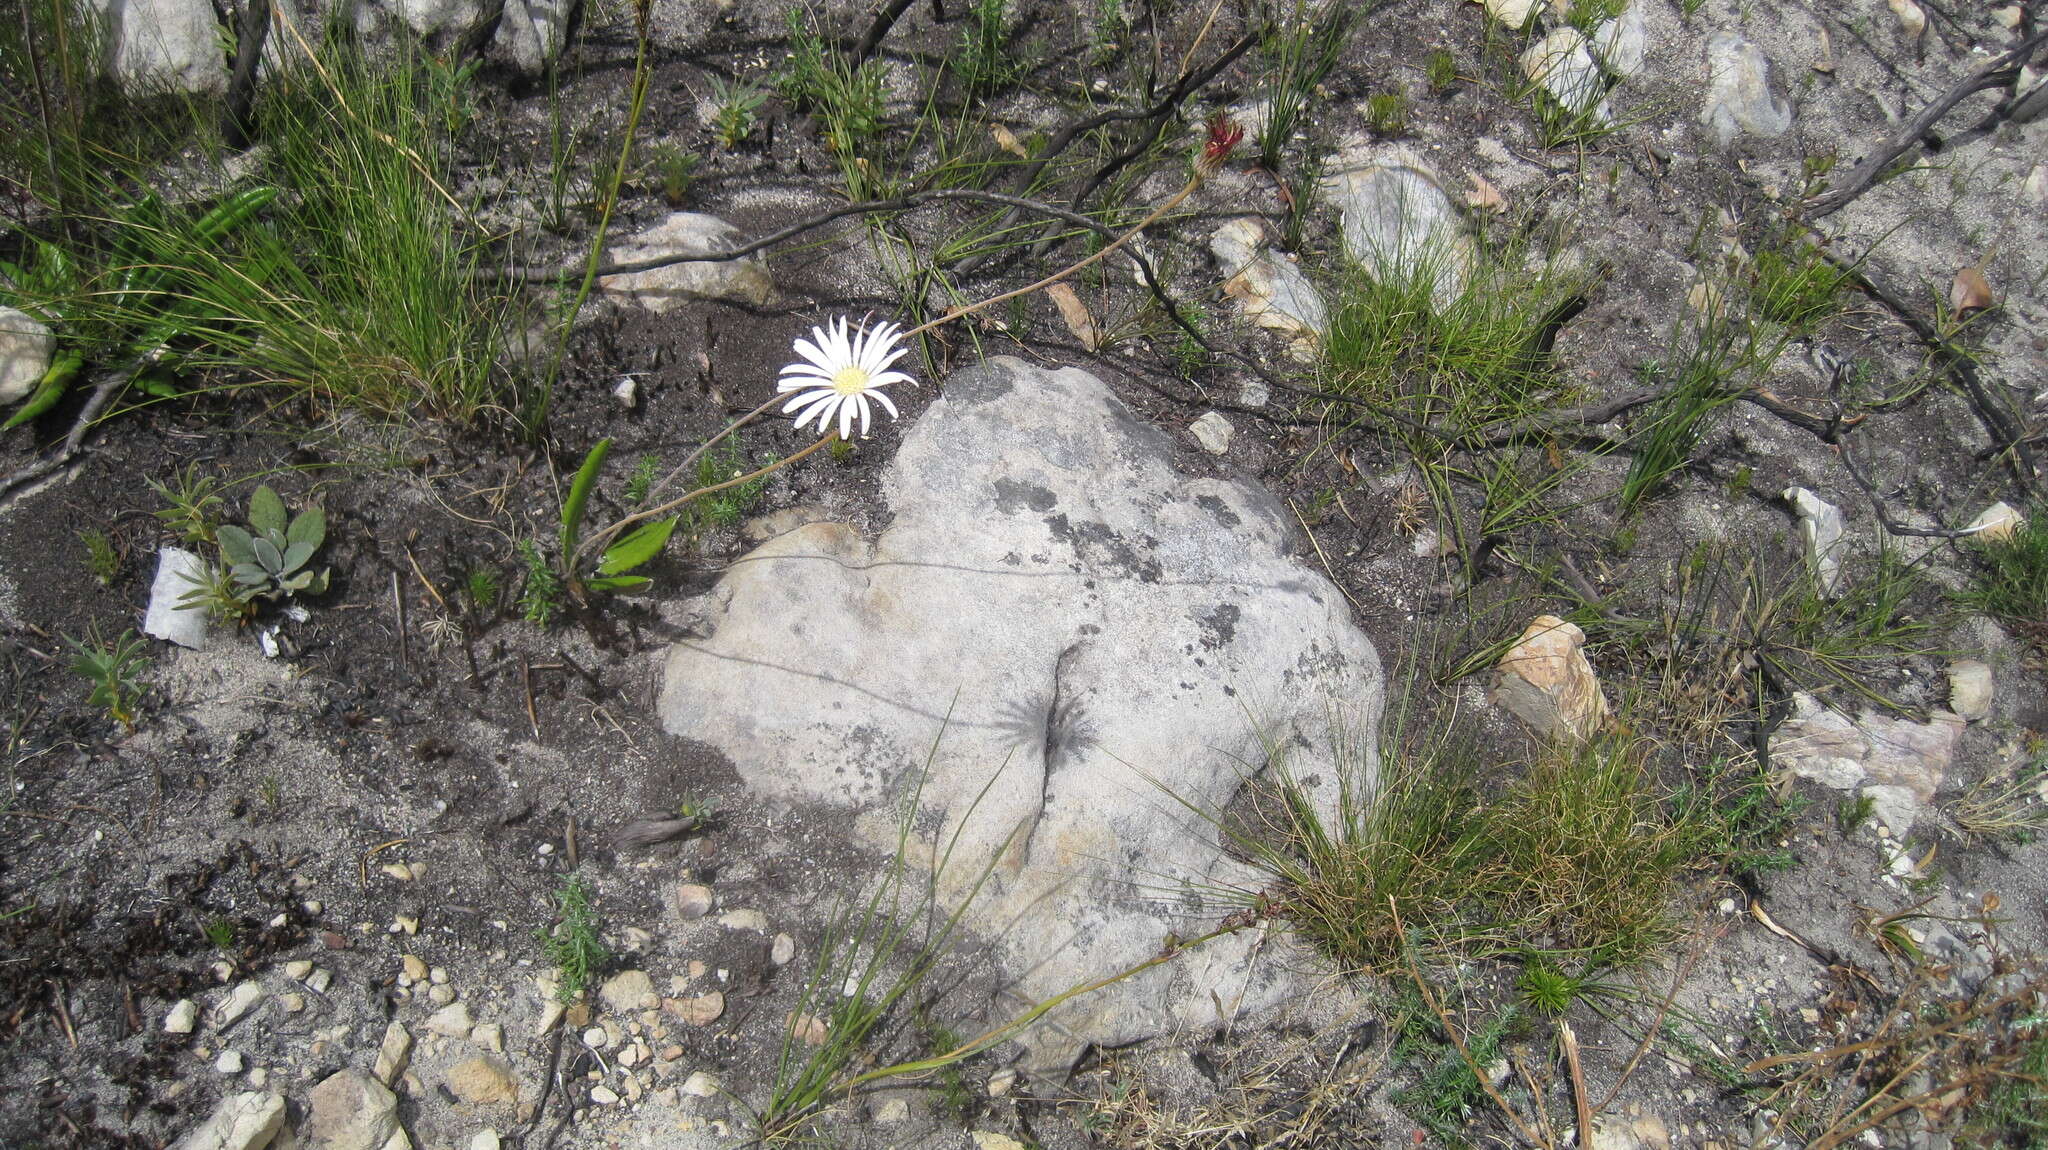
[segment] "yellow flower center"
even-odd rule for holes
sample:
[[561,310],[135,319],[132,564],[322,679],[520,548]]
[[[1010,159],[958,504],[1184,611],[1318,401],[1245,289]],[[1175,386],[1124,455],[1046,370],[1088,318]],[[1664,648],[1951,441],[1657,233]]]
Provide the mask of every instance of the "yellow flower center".
[[843,396],[857,395],[866,390],[870,376],[868,372],[859,366],[849,365],[838,370],[832,377],[831,384],[834,391]]

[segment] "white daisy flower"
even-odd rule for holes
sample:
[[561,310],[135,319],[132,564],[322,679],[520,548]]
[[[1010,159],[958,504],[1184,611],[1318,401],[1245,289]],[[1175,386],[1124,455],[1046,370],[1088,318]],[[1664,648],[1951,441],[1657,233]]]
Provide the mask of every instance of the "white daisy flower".
[[849,321],[842,316],[828,327],[813,327],[812,339],[797,338],[793,348],[803,359],[781,369],[778,393],[798,392],[782,410],[783,414],[795,414],[795,426],[800,430],[815,419],[819,433],[827,432],[836,413],[840,439],[850,439],[854,416],[858,413],[862,437],[868,433],[871,414],[869,399],[875,400],[894,418],[899,416],[896,406],[880,389],[894,383],[914,383],[912,376],[888,368],[908,350],[896,345],[901,328],[885,321],[870,331],[864,327],[849,330]]

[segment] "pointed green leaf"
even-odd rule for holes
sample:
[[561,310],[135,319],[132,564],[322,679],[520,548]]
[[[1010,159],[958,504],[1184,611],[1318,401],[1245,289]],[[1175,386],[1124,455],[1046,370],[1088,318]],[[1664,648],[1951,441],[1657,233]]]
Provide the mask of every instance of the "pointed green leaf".
[[562,509],[562,550],[565,560],[574,549],[588,500],[609,449],[611,441],[607,438],[599,441],[592,447],[574,479]]
[[316,550],[324,543],[325,527],[324,511],[316,506],[307,509],[294,518],[287,533],[287,539],[290,544],[306,543],[311,550]]
[[610,576],[634,569],[658,555],[670,537],[678,522],[675,518],[645,524],[617,540],[606,549],[599,567],[600,574]]
[[612,591],[645,585],[651,582],[649,578],[642,576],[615,576],[595,578],[585,581],[584,586],[588,591]]
[[248,531],[241,527],[223,523],[216,530],[216,540],[220,548],[222,557],[232,564],[255,564],[256,556],[253,547],[253,538]]
[[285,531],[287,526],[286,510],[282,501],[275,491],[266,485],[260,485],[251,497],[249,505],[249,525],[258,532]]

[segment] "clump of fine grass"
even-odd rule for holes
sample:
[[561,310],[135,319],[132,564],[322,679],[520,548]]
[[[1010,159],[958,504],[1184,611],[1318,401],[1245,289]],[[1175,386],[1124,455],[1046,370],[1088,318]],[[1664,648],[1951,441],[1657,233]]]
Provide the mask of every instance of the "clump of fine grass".
[[1267,29],[1262,47],[1266,67],[1265,94],[1268,115],[1256,135],[1260,162],[1268,172],[1282,172],[1289,143],[1314,100],[1317,89],[1337,63],[1355,25],[1358,11],[1351,4],[1327,2],[1318,6],[1306,0],[1298,0]]
[[1697,811],[1668,804],[1651,777],[1645,745],[1613,738],[1544,749],[1511,780],[1491,788],[1501,769],[1469,738],[1444,737],[1389,753],[1375,796],[1346,796],[1333,827],[1289,784],[1273,837],[1241,836],[1258,863],[1276,875],[1285,891],[1282,910],[1295,929],[1350,970],[1387,971],[1403,968],[1415,941],[1468,958],[1503,958],[1538,950],[1575,959],[1578,965],[1626,965],[1640,960],[1676,935],[1668,905],[1673,879],[1697,862],[1710,837]]
[[102,155],[99,182],[71,194],[66,209],[25,229],[35,272],[8,300],[59,320],[66,344],[110,371],[148,365],[154,395],[200,386],[284,386],[332,405],[467,420],[506,401],[510,384],[496,356],[508,305],[473,276],[487,237],[454,195],[455,137],[464,120],[450,111],[466,78],[411,58],[374,64],[344,35],[305,58],[302,44],[285,43],[286,61],[264,85],[257,111],[262,133],[261,167],[204,194],[172,196],[151,190],[150,157]]
[[2038,644],[2048,641],[2048,507],[2029,507],[2025,522],[2000,538],[1979,538],[1964,546],[1975,553],[1970,585],[1956,596],[1961,605],[1981,611],[2027,635]]
[[1469,425],[1529,414],[1529,404],[1546,387],[1550,371],[1549,347],[1559,321],[1583,290],[1585,278],[1541,257],[1531,260],[1527,242],[1519,239],[1492,249],[1480,244],[1471,249],[1430,236],[1382,259],[1393,267],[1376,277],[1360,267],[1342,272],[1336,285],[1322,367],[1324,388],[1362,400],[1401,405],[1418,422],[1448,414]]
[[1811,241],[1782,236],[1760,248],[1752,258],[1750,300],[1758,315],[1769,322],[1785,325],[1801,335],[1811,332],[1837,311],[1840,293],[1851,279],[1851,273],[1832,264]]

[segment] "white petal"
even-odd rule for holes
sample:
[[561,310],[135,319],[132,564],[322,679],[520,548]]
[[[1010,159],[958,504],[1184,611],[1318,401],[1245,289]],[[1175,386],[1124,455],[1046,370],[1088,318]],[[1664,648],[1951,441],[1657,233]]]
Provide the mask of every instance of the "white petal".
[[896,346],[892,329],[894,325],[884,324],[863,349],[861,365],[872,373],[878,373],[887,367],[906,352],[907,348]]
[[880,391],[871,391],[872,398],[881,404],[888,412],[892,419],[899,419],[900,415],[896,407],[887,395]]
[[860,411],[861,423],[861,438],[866,439],[869,433],[871,414],[870,406],[866,395],[862,395],[855,398]]
[[814,370],[799,372],[786,369],[778,382],[778,390],[788,390],[792,388],[820,386],[831,386],[832,377]]
[[833,391],[826,389],[805,392],[794,397],[782,410],[785,415],[816,402],[821,399],[836,395]]
[[871,378],[868,387],[877,388],[900,383],[916,385],[915,379],[907,374],[902,372],[889,371],[880,373]]
[[850,434],[856,405],[852,401],[840,405],[840,422],[839,435],[842,440],[850,439]]
[[800,430],[814,417],[818,418],[820,431],[830,419],[830,414],[838,405],[841,399],[836,393],[828,392],[805,397],[800,409],[796,413],[795,427]]
[[[794,350],[809,364],[829,373],[833,369],[825,351],[817,344],[808,339],[798,338],[794,344]],[[822,329],[814,329],[814,334],[823,338]]]
[[827,332],[823,346],[833,357],[829,362],[835,366],[842,366],[853,361],[851,344],[849,338],[846,318],[842,316],[836,320],[831,330]]

